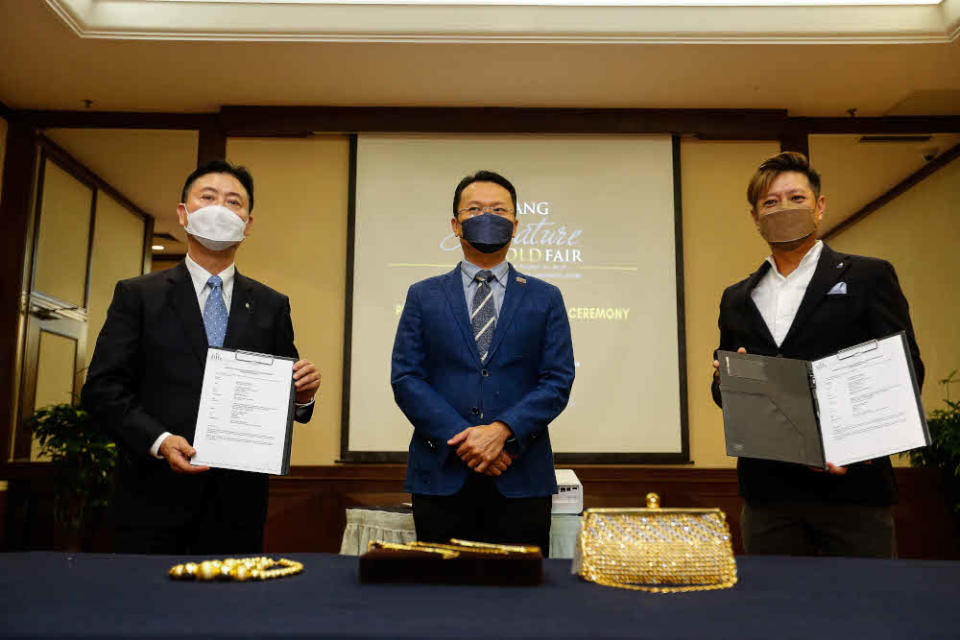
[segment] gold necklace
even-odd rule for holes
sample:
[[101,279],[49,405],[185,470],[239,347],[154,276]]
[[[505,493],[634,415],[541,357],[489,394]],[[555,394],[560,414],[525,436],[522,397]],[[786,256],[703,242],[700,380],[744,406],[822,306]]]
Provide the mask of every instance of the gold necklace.
[[174,580],[221,581],[229,581],[266,580],[285,577],[297,574],[303,571],[303,564],[297,561],[281,558],[277,560],[267,557],[260,557],[216,559],[204,561],[199,563],[190,562],[173,566],[167,574]]

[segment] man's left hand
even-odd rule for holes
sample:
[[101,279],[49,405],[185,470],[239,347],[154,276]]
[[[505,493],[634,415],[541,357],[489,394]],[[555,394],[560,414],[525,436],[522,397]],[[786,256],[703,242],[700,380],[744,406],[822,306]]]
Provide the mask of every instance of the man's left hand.
[[447,441],[448,445],[457,447],[457,455],[473,470],[479,473],[483,473],[489,465],[498,459],[503,449],[504,443],[512,434],[508,426],[498,421],[488,425],[480,425],[468,428],[460,432]]
[[310,361],[301,359],[293,365],[293,375],[294,385],[296,392],[296,401],[301,404],[309,403],[313,399],[321,381],[321,375],[314,365]]

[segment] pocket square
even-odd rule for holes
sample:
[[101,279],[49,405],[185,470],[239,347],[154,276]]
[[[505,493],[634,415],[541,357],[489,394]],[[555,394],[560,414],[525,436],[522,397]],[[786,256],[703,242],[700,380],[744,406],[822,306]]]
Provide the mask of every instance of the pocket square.
[[828,295],[840,295],[847,294],[847,284],[843,281],[839,281],[828,291]]

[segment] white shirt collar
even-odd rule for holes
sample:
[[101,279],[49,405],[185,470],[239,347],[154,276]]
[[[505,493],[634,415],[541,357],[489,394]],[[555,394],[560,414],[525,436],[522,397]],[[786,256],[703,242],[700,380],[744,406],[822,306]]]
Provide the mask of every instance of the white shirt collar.
[[[190,275],[198,296],[203,290],[212,274],[187,255],[185,258],[185,265]],[[224,291],[232,290],[232,285],[236,270],[234,262],[218,274],[222,279]]]
[[805,255],[801,260],[796,269],[787,276],[783,276],[779,271],[772,255],[768,256],[766,260],[771,266],[769,275],[784,280],[792,277],[796,274],[803,274],[815,269],[821,255],[823,246],[822,240],[818,240]]

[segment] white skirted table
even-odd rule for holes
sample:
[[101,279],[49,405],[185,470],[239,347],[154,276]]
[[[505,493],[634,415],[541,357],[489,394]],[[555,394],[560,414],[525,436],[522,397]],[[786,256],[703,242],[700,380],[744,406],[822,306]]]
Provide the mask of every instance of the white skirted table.
[[[346,525],[341,544],[340,555],[359,555],[366,551],[369,540],[406,543],[417,540],[412,512],[408,505],[351,508],[346,510]],[[576,514],[553,514],[551,525],[549,557],[554,558],[572,558],[582,518]]]

